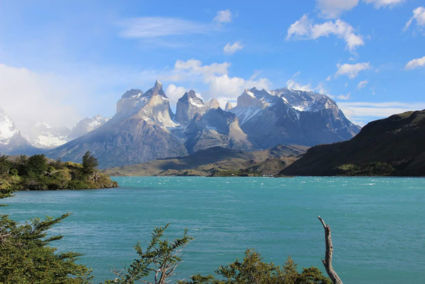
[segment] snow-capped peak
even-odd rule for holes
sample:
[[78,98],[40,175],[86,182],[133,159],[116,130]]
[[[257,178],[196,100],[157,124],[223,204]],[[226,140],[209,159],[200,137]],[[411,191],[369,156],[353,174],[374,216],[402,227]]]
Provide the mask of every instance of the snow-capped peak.
[[337,108],[336,103],[326,95],[316,93],[309,91],[296,90],[292,90],[285,88],[272,91],[273,95],[280,97],[284,100],[293,108],[298,111],[304,112],[307,111],[313,111],[311,112],[319,111],[323,109],[332,109]]
[[10,138],[19,133],[10,117],[1,109],[0,110],[0,143],[2,144],[6,144],[8,143]]
[[68,136],[69,140],[77,138],[98,128],[107,122],[109,119],[104,117],[100,115],[96,115],[96,116],[88,118],[83,119],[76,124],[72,129]]

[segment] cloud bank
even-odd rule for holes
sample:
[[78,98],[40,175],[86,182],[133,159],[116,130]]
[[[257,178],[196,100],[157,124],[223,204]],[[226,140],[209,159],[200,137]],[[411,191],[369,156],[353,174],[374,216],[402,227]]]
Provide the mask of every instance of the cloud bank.
[[63,80],[50,74],[40,74],[25,68],[19,68],[0,64],[0,95],[3,109],[9,114],[23,134],[30,133],[35,123],[40,121],[44,121],[55,127],[65,126],[70,127],[74,125],[80,117],[75,107],[71,106],[69,102],[72,98],[72,91],[64,87]]

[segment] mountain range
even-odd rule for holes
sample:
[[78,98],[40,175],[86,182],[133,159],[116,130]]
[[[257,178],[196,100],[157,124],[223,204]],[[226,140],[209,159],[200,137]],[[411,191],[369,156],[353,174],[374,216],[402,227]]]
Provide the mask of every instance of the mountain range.
[[12,119],[7,115],[5,111],[0,109],[0,152],[3,154],[32,154],[43,151],[45,149],[53,148],[66,143],[91,131],[104,124],[108,119],[99,115],[81,120],[74,127],[70,129],[66,127],[53,127],[47,123],[37,122],[33,126],[28,132],[23,134],[16,126]]
[[4,111],[5,110],[0,109],[0,154],[9,154],[13,155],[18,154],[31,154],[35,153],[40,150],[33,146],[22,136],[20,132],[16,127],[13,121]]
[[216,99],[206,102],[193,90],[187,92],[177,102],[175,115],[171,110],[170,103],[158,80],[153,87],[145,92],[136,88],[125,92],[117,103],[116,114],[101,126],[82,136],[47,152],[49,157],[78,162],[87,150],[97,157],[102,168],[141,163],[157,159],[185,156],[195,152],[213,147],[219,147],[237,150],[260,150],[270,148],[280,144],[288,145],[293,144],[308,146],[324,143],[338,142],[352,138],[361,129],[348,120],[332,99],[322,94],[284,89],[269,91],[253,88],[245,91],[237,98],[237,105],[232,109],[229,104],[225,110],[221,109]]

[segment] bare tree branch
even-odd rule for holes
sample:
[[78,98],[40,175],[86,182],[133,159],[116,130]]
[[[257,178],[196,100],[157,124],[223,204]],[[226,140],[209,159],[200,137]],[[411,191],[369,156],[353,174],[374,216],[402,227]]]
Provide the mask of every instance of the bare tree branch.
[[322,224],[325,232],[326,252],[325,259],[321,260],[329,276],[334,284],[343,284],[342,280],[340,279],[338,275],[334,270],[332,264],[333,251],[333,247],[331,235],[331,231],[330,226],[326,224],[324,220],[319,216],[318,217],[319,220]]

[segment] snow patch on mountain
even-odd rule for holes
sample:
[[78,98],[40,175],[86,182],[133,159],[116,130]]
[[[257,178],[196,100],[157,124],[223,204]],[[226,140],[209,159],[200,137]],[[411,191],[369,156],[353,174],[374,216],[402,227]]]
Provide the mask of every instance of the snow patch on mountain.
[[100,115],[96,115],[96,116],[89,118],[87,118],[83,119],[76,124],[73,128],[68,135],[68,140],[71,140],[77,138],[86,134],[98,128],[107,122],[109,119],[104,117]]
[[1,109],[0,110],[0,144],[7,144],[9,143],[11,138],[19,133],[19,132],[15,126],[15,125],[11,118]]

